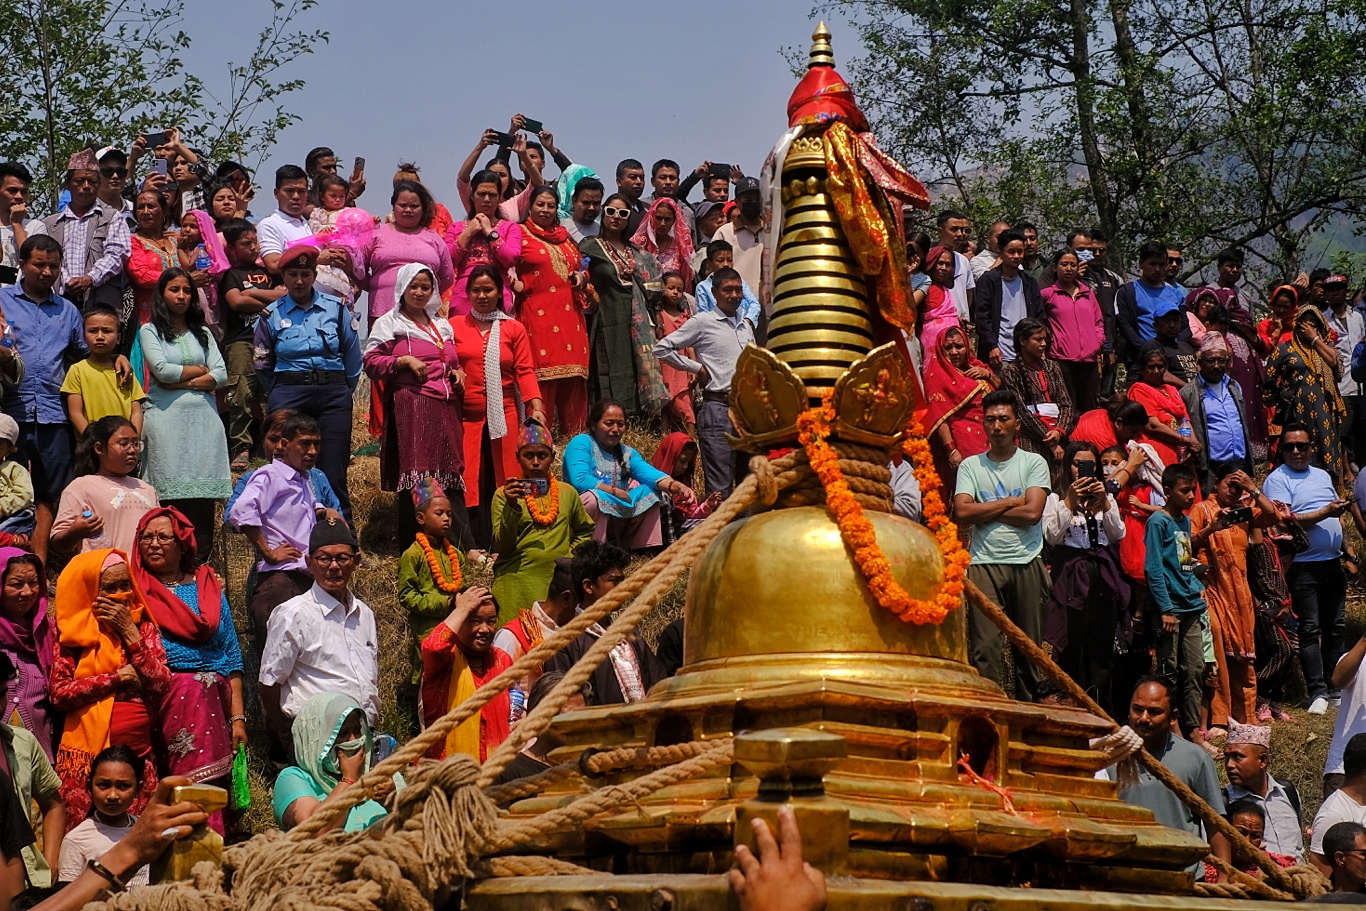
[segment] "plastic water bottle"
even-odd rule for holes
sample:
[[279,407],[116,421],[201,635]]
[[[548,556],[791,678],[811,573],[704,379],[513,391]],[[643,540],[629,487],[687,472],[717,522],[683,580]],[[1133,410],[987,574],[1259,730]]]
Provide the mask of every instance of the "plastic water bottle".
[[510,723],[515,724],[522,720],[526,713],[526,697],[520,688],[514,687],[509,690],[509,695],[511,704]]
[[3,332],[3,336],[0,336],[0,346],[11,350],[15,348],[17,343],[13,333],[12,326],[6,323]]
[[1188,440],[1192,437],[1193,433],[1192,426],[1188,418],[1183,418],[1178,430],[1178,433],[1184,438]]
[[196,247],[194,264],[197,271],[207,271],[212,264],[212,261],[204,245],[201,244]]

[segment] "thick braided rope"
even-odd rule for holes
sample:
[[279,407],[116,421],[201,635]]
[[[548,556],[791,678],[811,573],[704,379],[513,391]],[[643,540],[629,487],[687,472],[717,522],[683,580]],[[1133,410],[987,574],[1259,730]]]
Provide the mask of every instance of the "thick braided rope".
[[530,777],[524,778],[499,786],[492,786],[485,791],[491,802],[499,805],[537,793],[571,775],[601,775],[608,772],[631,768],[655,768],[688,759],[715,745],[716,741],[692,741],[692,742],[653,747],[631,747],[608,751],[586,751],[579,758],[568,760]]
[[[1318,882],[1305,875],[1293,876],[1283,869],[1263,850],[1257,847],[1189,787],[1143,748],[1134,755],[1151,774],[1176,794],[1210,829],[1224,835],[1244,856],[1251,857],[1272,885],[1303,900],[1325,891],[1320,874]],[[1082,706],[1093,714],[1118,726],[1110,716],[1025,633],[1006,615],[1003,609],[984,594],[971,580],[966,580],[965,589],[967,599],[1003,632],[1013,647],[1025,655]]]
[[[1217,883],[1196,883],[1197,891],[1204,895],[1223,897],[1238,897],[1242,898],[1257,897],[1281,901],[1296,901],[1295,895],[1274,888],[1265,882],[1236,869],[1231,864],[1210,853],[1204,861],[1215,867],[1228,881]],[[1208,887],[1201,890],[1201,886]]]
[[506,850],[552,833],[568,830],[597,815],[634,802],[662,788],[687,780],[708,769],[732,761],[733,741],[727,739],[689,759],[657,770],[647,775],[619,785],[610,785],[596,790],[563,807],[541,814],[526,821],[503,827],[494,846],[494,850]]
[[[597,622],[635,596],[667,568],[672,576],[669,585],[691,564],[691,559],[751,503],[757,483],[753,474],[741,483],[717,511],[683,539],[691,552],[686,561],[679,560],[677,543],[628,576],[623,582],[561,628],[528,651],[511,666],[364,775],[334,803],[324,807],[289,833],[292,838],[311,837],[337,814],[347,811],[367,799],[376,786],[425,756],[434,745],[444,741],[449,732],[547,660]],[[574,693],[560,683],[545,702],[554,709],[544,714],[532,728],[534,712],[513,729],[514,738],[520,730],[526,732],[517,742],[517,748],[503,757],[497,752],[501,764],[484,785],[491,782],[528,739],[543,730],[560,706]],[[790,455],[773,462],[758,456],[751,463],[772,478],[774,487],[780,489],[792,481],[776,474],[791,468],[794,460]],[[639,617],[625,624],[625,613],[609,630],[622,627],[622,635],[631,630]],[[602,659],[600,655],[584,677],[585,681]],[[668,590],[666,585],[654,598]]]
[[536,855],[515,855],[490,858],[477,864],[475,870],[477,878],[496,877],[563,875],[595,875],[601,872],[559,859]]

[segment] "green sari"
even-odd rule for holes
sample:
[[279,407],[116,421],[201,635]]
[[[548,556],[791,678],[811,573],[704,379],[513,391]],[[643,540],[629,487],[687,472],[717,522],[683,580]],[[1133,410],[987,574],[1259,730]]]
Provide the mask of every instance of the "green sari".
[[649,416],[658,413],[671,400],[659,366],[652,353],[657,337],[647,303],[647,285],[659,285],[662,273],[654,255],[634,246],[629,246],[630,263],[611,251],[599,237],[591,237],[580,243],[580,251],[589,259],[589,279],[599,298],[597,309],[589,314],[590,363],[589,368],[590,393],[594,401],[609,397],[621,402],[628,415]]

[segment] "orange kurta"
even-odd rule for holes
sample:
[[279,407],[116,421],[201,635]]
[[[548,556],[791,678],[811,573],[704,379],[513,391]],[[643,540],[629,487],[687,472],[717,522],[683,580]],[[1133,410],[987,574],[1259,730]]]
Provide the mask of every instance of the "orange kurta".
[[[492,326],[467,315],[451,318],[461,370],[465,372],[463,403],[465,500],[468,507],[479,506],[479,480],[482,467],[482,443],[486,430],[487,389],[484,365],[486,338],[480,330]],[[499,358],[507,434],[500,439],[490,441],[494,475],[498,486],[503,486],[508,476],[517,477],[520,471],[516,455],[519,422],[517,408],[518,395],[523,403],[541,397],[526,329],[515,319],[505,319],[501,322]]]

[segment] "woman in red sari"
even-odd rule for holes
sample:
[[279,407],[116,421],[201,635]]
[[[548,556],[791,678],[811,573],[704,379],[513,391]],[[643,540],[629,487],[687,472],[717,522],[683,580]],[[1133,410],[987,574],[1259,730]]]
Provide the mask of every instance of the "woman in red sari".
[[691,264],[694,252],[691,234],[678,203],[670,197],[662,197],[655,200],[641,219],[640,225],[630,240],[632,244],[652,254],[657,260],[662,271],[679,273],[683,280],[685,289],[691,291],[695,283],[695,278]]
[[587,412],[588,338],[584,314],[586,307],[586,275],[579,267],[581,254],[566,230],[559,222],[555,189],[544,184],[532,191],[522,235],[522,247],[518,270],[522,288],[518,295],[518,318],[527,331],[547,419],[553,421],[558,413],[562,432],[572,437],[586,429]]
[[1188,412],[1176,386],[1164,381],[1167,370],[1166,356],[1158,345],[1150,342],[1143,347],[1138,358],[1139,378],[1129,389],[1128,398],[1143,405],[1149,416],[1148,425],[1140,441],[1152,444],[1165,467],[1184,461],[1192,452],[1200,449],[1200,444],[1191,431]]
[[1268,304],[1271,315],[1257,324],[1257,334],[1266,352],[1271,352],[1280,344],[1291,341],[1293,337],[1296,314],[1299,308],[1299,289],[1292,285],[1281,285],[1274,289]]
[[930,250],[926,260],[926,271],[931,281],[922,304],[920,313],[921,325],[919,336],[927,361],[931,359],[931,353],[935,351],[941,336],[961,323],[952,294],[955,270],[955,259],[953,251],[946,247],[936,246]]
[[982,422],[982,396],[1000,386],[1000,379],[971,354],[964,331],[956,326],[943,331],[925,364],[924,379],[927,402],[927,424],[938,471],[951,494],[960,462],[967,457],[985,452],[989,448]]
[[[424,726],[429,726],[474,694],[477,690],[512,665],[511,656],[491,644],[498,625],[498,606],[487,589],[475,585],[456,595],[454,610],[420,643],[423,669],[421,688]],[[428,756],[437,759],[460,753],[472,756],[482,763],[510,734],[511,704],[509,693],[505,690],[482,708],[480,712],[450,731],[445,740],[433,746]]]

